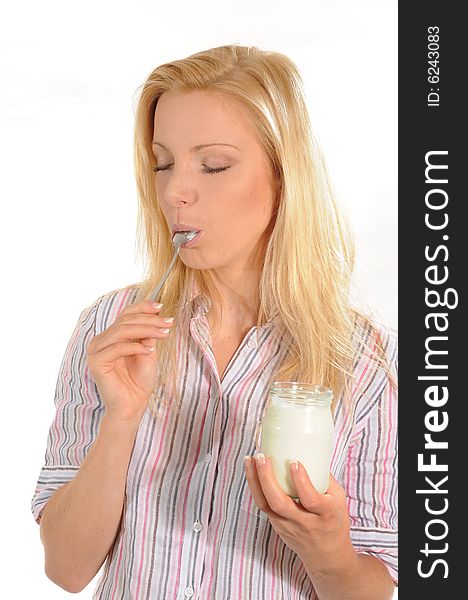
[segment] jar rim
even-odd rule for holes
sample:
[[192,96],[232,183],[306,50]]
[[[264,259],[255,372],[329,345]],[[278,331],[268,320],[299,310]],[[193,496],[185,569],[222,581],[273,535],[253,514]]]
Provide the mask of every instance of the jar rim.
[[334,395],[333,390],[324,386],[317,384],[313,384],[297,381],[276,381],[271,385],[270,392],[284,395],[287,398],[307,399],[315,401],[331,402]]

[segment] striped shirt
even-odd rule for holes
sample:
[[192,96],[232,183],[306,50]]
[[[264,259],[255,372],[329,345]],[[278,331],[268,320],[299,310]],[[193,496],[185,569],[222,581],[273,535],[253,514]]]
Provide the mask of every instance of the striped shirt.
[[[173,600],[193,597],[200,600],[236,600],[317,599],[314,588],[299,556],[288,547],[273,529],[267,515],[255,506],[245,475],[243,456],[255,454],[255,432],[269,392],[267,382],[283,361],[288,348],[274,340],[272,323],[249,329],[220,380],[212,347],[206,314],[211,301],[194,288],[183,310],[188,310],[189,331],[177,328],[178,362],[182,392],[180,418],[175,420],[173,409],[161,402],[157,415],[146,409],[138,430],[128,468],[122,522],[101,573],[92,599],[125,600]],[[353,545],[357,552],[371,554],[382,561],[397,584],[397,400],[385,370],[363,356],[355,361],[351,411],[339,400],[334,416],[335,432],[331,472],[346,492]],[[38,524],[46,502],[59,487],[73,479],[97,434],[104,407],[87,365],[86,349],[92,337],[109,328],[126,305],[135,301],[139,286],[131,286],[103,295],[82,312],[69,341],[60,368],[55,395],[56,414],[49,431],[44,462],[32,501],[32,512]],[[379,325],[367,330],[362,323],[362,331],[370,342],[378,336],[396,380],[396,334]]]

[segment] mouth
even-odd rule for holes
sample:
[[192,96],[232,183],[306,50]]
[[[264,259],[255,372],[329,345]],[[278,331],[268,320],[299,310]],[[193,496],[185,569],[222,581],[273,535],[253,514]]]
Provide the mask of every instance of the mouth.
[[[181,245],[181,248],[190,248],[196,244],[202,237],[204,233],[202,230],[199,230],[194,238],[189,241],[188,241]],[[193,231],[197,231],[195,230],[190,230]]]
[[196,226],[186,224],[182,223],[178,223],[180,224],[175,224],[171,226],[172,232],[174,234],[180,232],[180,233],[184,233],[192,231],[196,231],[197,233],[201,229]]
[[196,244],[203,234],[203,231],[196,226],[183,223],[179,223],[171,226],[172,232],[173,233],[172,238],[174,238],[175,234],[178,233],[184,234],[189,233],[197,233],[194,237],[188,236],[192,239],[190,239],[180,246],[180,248],[189,248]]

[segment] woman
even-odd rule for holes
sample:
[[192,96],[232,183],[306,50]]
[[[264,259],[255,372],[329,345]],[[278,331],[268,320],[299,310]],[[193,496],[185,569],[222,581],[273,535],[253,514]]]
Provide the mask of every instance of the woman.
[[[103,295],[82,313],[63,358],[55,398],[57,413],[50,430],[45,461],[32,502],[45,550],[45,567],[48,578],[69,591],[78,592],[87,585],[106,561],[93,598],[157,599],[183,597],[260,600],[265,598],[382,600],[391,598],[397,578],[396,531],[396,336],[350,307],[349,287],[354,255],[351,239],[336,206],[321,154],[311,134],[300,76],[294,64],[284,55],[234,45],[215,48],[156,68],[143,85],[136,113],[135,163],[140,202],[141,239],[146,245],[148,271],[143,282]],[[242,461],[254,454],[256,426],[262,417],[271,382],[291,379],[326,385],[334,390],[335,439],[328,492],[319,495],[301,464],[292,475],[301,498],[298,504],[283,492],[273,476],[268,457]],[[148,298],[172,259],[174,230],[202,230],[190,247],[183,247],[156,306]]]

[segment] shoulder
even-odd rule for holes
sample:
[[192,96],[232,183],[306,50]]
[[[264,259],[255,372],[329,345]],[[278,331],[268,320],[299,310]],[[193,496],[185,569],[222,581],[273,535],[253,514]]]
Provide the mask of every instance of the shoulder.
[[360,361],[377,361],[382,360],[390,367],[395,367],[398,359],[398,336],[397,331],[382,322],[360,313],[355,313],[354,317],[353,338],[353,345],[355,353],[355,360]]
[[[358,421],[366,415],[370,409],[378,403],[384,391],[390,389],[396,392],[398,373],[398,335],[396,330],[381,322],[361,314],[355,314],[353,334],[354,361],[352,379],[352,395],[357,405],[357,415]],[[392,393],[392,397],[396,398],[396,394]]]
[[94,302],[83,311],[82,316],[85,312],[86,315],[93,314],[95,321],[95,334],[99,334],[110,326],[114,322],[125,307],[134,302],[141,288],[141,284],[132,284],[125,287],[110,291],[97,298]]

